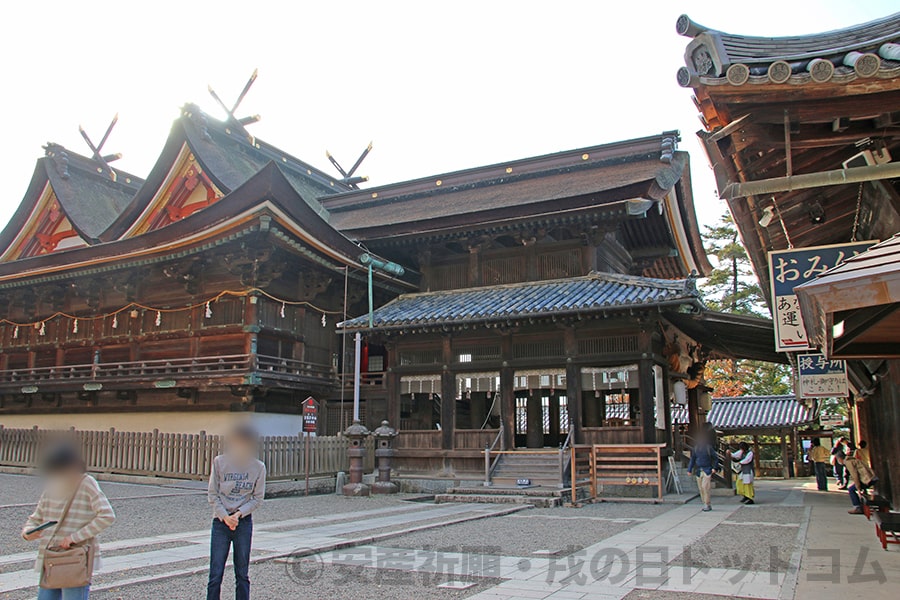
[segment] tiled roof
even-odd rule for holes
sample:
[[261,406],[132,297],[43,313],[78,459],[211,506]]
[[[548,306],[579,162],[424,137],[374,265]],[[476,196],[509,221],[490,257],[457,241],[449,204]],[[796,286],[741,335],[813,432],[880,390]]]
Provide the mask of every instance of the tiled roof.
[[795,395],[784,395],[780,396],[747,396],[716,398],[712,399],[712,406],[706,420],[713,424],[717,430],[743,430],[776,428],[802,426],[814,422],[817,417],[816,411],[797,401]]
[[[582,313],[663,304],[699,304],[699,296],[692,279],[682,280],[667,280],[603,273],[592,273],[586,276],[564,279],[402,295],[374,312],[374,328],[393,329],[449,324],[513,320],[519,318]],[[368,316],[364,315],[341,324],[349,329],[359,329],[368,327]]]
[[[782,396],[748,396],[713,398],[711,409],[707,416],[707,421],[713,424],[718,431],[756,430],[779,428],[801,427],[816,421],[817,414],[798,401],[792,394]],[[606,409],[606,419],[629,419],[628,404],[607,404]],[[686,406],[672,403],[671,408],[672,423],[685,425],[689,423],[689,414]]]
[[736,35],[714,30],[695,23],[686,15],[679,16],[675,29],[679,34],[693,38],[685,53],[686,66],[678,71],[678,82],[685,87],[696,87],[700,85],[731,85],[783,83],[797,84],[834,82],[847,83],[863,78],[877,78],[886,79],[900,76],[900,64],[897,45],[900,40],[900,12],[877,20],[839,30],[809,35],[773,38]]

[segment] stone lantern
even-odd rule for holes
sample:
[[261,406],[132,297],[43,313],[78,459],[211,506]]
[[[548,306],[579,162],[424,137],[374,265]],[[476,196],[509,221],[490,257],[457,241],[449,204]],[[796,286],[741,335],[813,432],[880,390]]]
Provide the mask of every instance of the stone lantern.
[[368,496],[370,492],[369,486],[365,485],[362,480],[363,476],[365,452],[365,439],[370,433],[368,429],[356,419],[346,430],[343,434],[349,439],[350,443],[348,454],[350,460],[349,481],[342,489],[343,496]]
[[381,424],[373,433],[376,443],[375,458],[376,456],[378,474],[377,479],[372,488],[372,492],[376,494],[390,494],[397,493],[399,489],[398,485],[390,480],[391,476],[392,460],[395,451],[392,447],[392,441],[398,434],[397,430],[390,427],[388,421],[384,420]]

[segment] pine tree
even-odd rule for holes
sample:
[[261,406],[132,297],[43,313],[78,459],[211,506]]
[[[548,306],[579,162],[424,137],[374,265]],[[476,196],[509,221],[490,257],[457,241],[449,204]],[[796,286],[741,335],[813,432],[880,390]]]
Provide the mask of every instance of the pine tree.
[[[714,227],[707,227],[704,237],[707,253],[715,259],[716,266],[701,286],[704,296],[704,301],[709,308],[722,312],[769,317],[764,297],[753,271],[745,249],[741,243],[737,229],[730,215],[725,213]],[[713,388],[712,394],[717,397],[747,395],[782,395],[792,392],[792,376],[790,366],[746,359],[709,361],[705,373],[706,384]]]

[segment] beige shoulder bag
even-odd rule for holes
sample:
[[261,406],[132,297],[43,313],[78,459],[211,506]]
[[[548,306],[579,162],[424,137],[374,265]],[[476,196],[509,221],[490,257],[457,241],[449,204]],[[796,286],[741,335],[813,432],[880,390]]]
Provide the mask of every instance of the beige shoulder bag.
[[67,503],[53,534],[48,541],[45,549],[40,581],[40,587],[47,589],[59,589],[83,587],[89,585],[91,581],[96,550],[95,539],[91,539],[66,549],[50,545],[68,515],[71,506],[83,483],[83,478]]

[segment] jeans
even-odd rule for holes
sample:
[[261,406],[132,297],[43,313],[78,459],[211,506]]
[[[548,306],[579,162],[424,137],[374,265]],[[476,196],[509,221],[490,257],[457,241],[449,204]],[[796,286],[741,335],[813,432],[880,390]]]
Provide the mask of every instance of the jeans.
[[90,585],[81,587],[58,589],[48,589],[40,588],[38,593],[37,600],[88,600]]
[[218,519],[213,520],[211,532],[210,551],[210,568],[207,592],[207,600],[219,600],[225,565],[232,545],[234,549],[233,564],[234,568],[236,589],[235,600],[249,600],[250,594],[250,582],[248,574],[252,533],[252,515],[240,519],[237,529],[233,531],[224,523]]
[[845,475],[845,470],[844,465],[838,464],[840,463],[835,463],[833,467],[834,473],[838,486],[844,487],[847,483]]
[[[850,497],[852,505],[856,508],[860,508],[862,504],[858,491],[855,484],[851,483],[848,489],[848,493]],[[859,491],[864,492],[871,488],[876,482],[877,484],[877,479],[873,479],[868,485],[863,485]]]
[[814,470],[816,478],[817,486],[818,490],[823,491],[827,491],[827,482],[826,463],[822,462],[814,462]]

